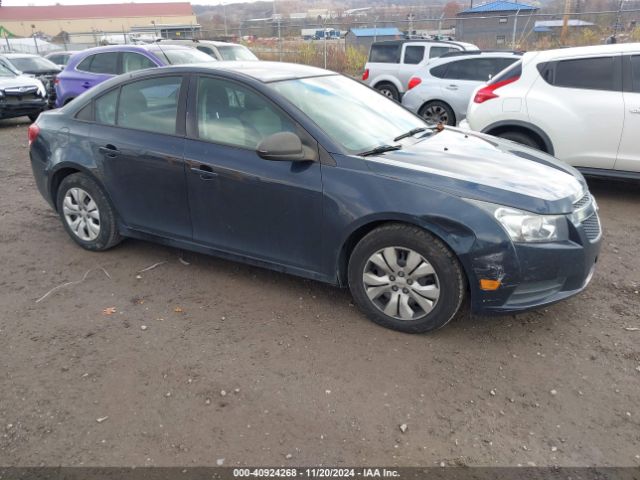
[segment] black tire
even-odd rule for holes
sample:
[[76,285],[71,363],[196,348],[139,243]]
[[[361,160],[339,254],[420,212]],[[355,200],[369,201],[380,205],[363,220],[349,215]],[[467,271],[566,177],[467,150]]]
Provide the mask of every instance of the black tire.
[[497,134],[496,136],[524,145],[528,147],[543,151],[546,151],[543,144],[542,146],[539,141],[531,135],[524,132],[516,131],[505,131]]
[[32,123],[36,121],[38,119],[40,112],[32,114],[27,115],[29,116],[28,117]]
[[[431,117],[428,113],[430,109],[433,110],[440,111],[442,116],[446,117],[446,121],[441,122],[447,125],[455,126],[457,122],[455,114],[453,110],[447,103],[440,101],[431,101],[422,106],[418,114],[426,121],[430,121]],[[436,124],[440,122],[438,118],[433,120],[438,120],[434,122]]]
[[[86,174],[82,173],[74,173],[64,178],[60,184],[58,189],[56,201],[57,209],[63,225],[70,237],[79,245],[83,248],[92,251],[102,251],[110,249],[119,243],[122,239],[119,233],[116,214],[101,186],[92,178]],[[87,192],[97,206],[99,214],[99,233],[95,239],[91,240],[85,240],[79,237],[72,229],[66,219],[63,207],[63,203],[66,195],[72,188],[79,188]]]
[[385,96],[394,100],[399,101],[400,99],[400,95],[398,89],[392,84],[387,82],[378,83],[375,87],[375,89]]
[[[407,333],[423,333],[441,328],[453,318],[460,308],[466,292],[465,278],[461,267],[456,257],[437,237],[420,228],[402,223],[389,223],[375,229],[365,236],[355,247],[349,259],[348,272],[349,286],[356,305],[374,322],[387,328]],[[363,280],[363,274],[371,256],[386,247],[397,247],[410,249],[419,254],[430,263],[436,273],[440,294],[432,310],[420,318],[406,320],[402,320],[386,314],[368,297]]]

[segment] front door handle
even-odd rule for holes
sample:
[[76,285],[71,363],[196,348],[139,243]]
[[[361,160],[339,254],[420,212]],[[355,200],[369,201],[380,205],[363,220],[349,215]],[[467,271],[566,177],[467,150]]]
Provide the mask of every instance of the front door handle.
[[205,165],[200,165],[197,167],[193,167],[190,169],[192,173],[198,174],[202,180],[209,180],[213,179],[219,175],[209,166]]
[[635,114],[640,114],[640,108],[635,108],[630,110],[630,113]]
[[115,146],[111,144],[108,144],[102,147],[99,147],[98,151],[107,157],[112,158],[113,158],[117,157],[120,153],[120,152]]
[[88,89],[89,88],[92,86],[90,82],[84,82],[82,85],[83,87]]

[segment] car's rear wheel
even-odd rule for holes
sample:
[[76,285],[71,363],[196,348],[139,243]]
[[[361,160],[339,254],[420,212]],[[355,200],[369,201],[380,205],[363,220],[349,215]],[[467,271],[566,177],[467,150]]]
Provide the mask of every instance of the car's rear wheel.
[[414,226],[394,223],[377,228],[365,236],[355,247],[349,260],[348,271],[349,286],[356,304],[371,320],[385,327],[408,333],[420,333],[437,329],[447,324],[459,309],[465,294],[465,288],[463,272],[455,256],[439,239],[422,229]]
[[456,126],[456,121],[455,114],[449,105],[440,101],[432,101],[424,105],[420,110],[419,114],[428,124],[434,124],[443,123],[441,124]]
[[121,241],[117,226],[116,214],[102,189],[95,180],[83,173],[75,173],[64,178],[59,187],[57,195],[57,209],[65,229],[74,241],[87,250],[98,251],[106,250],[114,246]]
[[539,150],[545,151],[544,146],[535,138],[531,135],[524,132],[516,131],[505,131],[497,134],[498,137],[513,141],[520,144]]
[[384,82],[376,85],[375,89],[385,96],[394,100],[399,101],[400,95],[398,89],[391,83]]

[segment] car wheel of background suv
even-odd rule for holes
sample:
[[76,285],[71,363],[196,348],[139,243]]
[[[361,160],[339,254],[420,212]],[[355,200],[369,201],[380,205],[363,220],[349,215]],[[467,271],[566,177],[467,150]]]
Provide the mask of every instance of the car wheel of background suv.
[[426,122],[435,124],[442,123],[446,125],[456,126],[456,121],[455,114],[450,106],[444,102],[440,101],[432,101],[427,103],[420,109],[419,114]]
[[399,102],[400,96],[399,91],[393,84],[386,82],[381,82],[376,85],[375,88],[377,90],[382,94]]
[[102,189],[95,180],[83,173],[76,173],[68,176],[63,179],[58,189],[56,203],[58,212],[65,229],[74,241],[87,250],[96,251],[106,250],[118,244],[121,240],[118,230],[115,212]]
[[356,245],[349,259],[348,272],[349,286],[356,304],[371,320],[385,327],[408,333],[421,333],[437,329],[447,324],[458,311],[465,295],[465,281],[461,267],[454,255],[439,239],[420,228],[406,224],[390,223],[377,228],[368,234]]

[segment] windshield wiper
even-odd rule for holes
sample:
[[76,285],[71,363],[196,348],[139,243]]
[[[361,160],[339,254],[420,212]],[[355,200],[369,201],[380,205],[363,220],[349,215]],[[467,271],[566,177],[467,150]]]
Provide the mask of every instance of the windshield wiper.
[[400,150],[402,147],[399,145],[381,145],[370,150],[358,153],[359,156],[369,156],[376,155],[390,151]]
[[394,138],[393,141],[397,141],[410,137],[419,133],[427,130],[427,128],[423,127],[418,127],[398,136],[398,137]]

